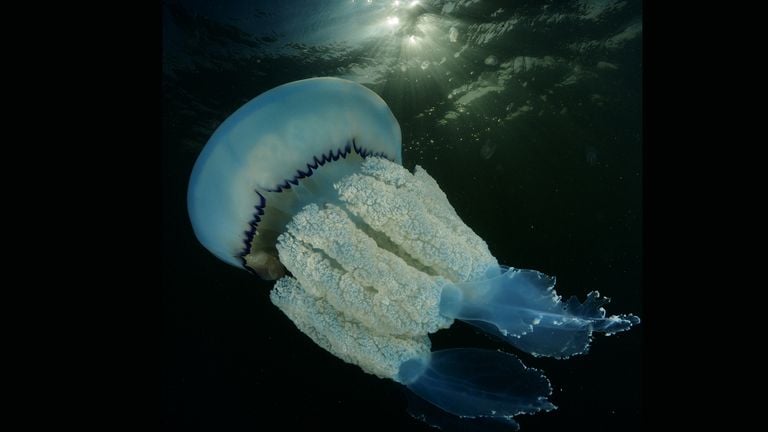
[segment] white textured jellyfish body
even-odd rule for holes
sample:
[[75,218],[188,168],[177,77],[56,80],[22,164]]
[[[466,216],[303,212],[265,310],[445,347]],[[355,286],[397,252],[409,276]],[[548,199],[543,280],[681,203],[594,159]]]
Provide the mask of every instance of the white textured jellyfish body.
[[285,84],[250,101],[220,125],[197,160],[189,183],[188,205],[193,228],[201,243],[224,262],[248,269],[265,279],[277,279],[270,298],[304,333],[330,353],[377,376],[398,381],[435,406],[460,417],[491,417],[516,425],[511,416],[551,409],[549,383],[541,372],[527,368],[512,354],[468,348],[431,352],[429,334],[451,326],[455,319],[462,319],[534,355],[564,358],[587,351],[592,332],[614,333],[628,329],[640,320],[632,315],[607,316],[597,293],[590,293],[583,304],[573,297],[564,303],[554,291],[554,279],[538,272],[500,266],[483,240],[462,222],[433,178],[417,165],[413,174],[401,166],[400,127],[387,106],[375,93],[356,83],[333,78],[317,78]]
[[[280,259],[294,276],[280,279],[272,293],[272,300],[306,333],[325,348],[345,360],[358,364],[370,373],[389,378],[395,377],[402,362],[414,357],[428,358],[430,346],[426,335],[450,326],[453,319],[440,313],[440,302],[443,287],[452,281],[463,281],[481,277],[488,268],[497,264],[485,243],[465,226],[450,207],[434,181],[421,168],[413,175],[399,165],[380,158],[369,158],[361,164],[359,172],[346,177],[334,184],[340,204],[308,204],[289,223],[277,243]],[[377,349],[357,344],[361,341],[374,343],[371,337],[382,338]],[[345,327],[325,325],[338,319]],[[357,352],[365,354],[365,358],[355,359]],[[331,314],[318,320],[327,310]],[[294,309],[297,303],[302,303],[301,309]]]

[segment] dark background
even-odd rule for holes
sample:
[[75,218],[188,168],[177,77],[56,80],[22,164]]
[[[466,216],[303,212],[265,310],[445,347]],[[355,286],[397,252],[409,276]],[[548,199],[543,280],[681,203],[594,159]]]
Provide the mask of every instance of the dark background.
[[[642,304],[642,32],[625,32],[642,22],[641,2],[456,2],[450,11],[444,1],[425,2],[402,15],[401,28],[380,37],[364,34],[391,5],[347,1],[223,2],[166,1],[162,4],[163,42],[164,337],[162,345],[164,424],[168,429],[237,430],[305,428],[430,430],[407,415],[405,391],[399,384],[368,375],[317,347],[268,301],[271,284],[217,260],[195,240],[186,212],[186,185],[194,160],[216,126],[244,102],[279,84],[315,76],[340,76],[358,80],[379,93],[390,106],[402,128],[404,166],[422,165],[436,179],[463,220],[485,240],[500,263],[558,276],[558,294],[583,296],[592,289],[612,298],[608,313],[635,313],[645,320]],[[597,337],[588,355],[566,360],[536,359],[483,336],[459,322],[451,328],[432,335],[433,348],[473,346],[507,350],[519,356],[526,365],[544,370],[554,387],[551,399],[560,409],[546,414],[518,417],[523,430],[641,430],[642,413],[643,324],[611,338]],[[461,107],[462,88],[497,88]],[[431,44],[415,51],[401,42],[413,33]],[[445,29],[457,28],[457,42],[450,42]],[[522,69],[504,64],[526,57]]]

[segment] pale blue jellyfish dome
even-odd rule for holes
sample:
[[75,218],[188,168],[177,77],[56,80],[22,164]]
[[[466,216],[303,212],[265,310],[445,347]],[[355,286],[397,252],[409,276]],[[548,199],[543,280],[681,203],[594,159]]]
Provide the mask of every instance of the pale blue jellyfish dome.
[[[325,162],[354,152],[362,156],[379,155],[401,164],[401,134],[399,126],[388,106],[376,93],[357,83],[335,78],[315,78],[285,84],[264,93],[245,104],[223,122],[209,140],[196,162],[191,175],[188,190],[188,210],[194,231],[199,241],[218,258],[234,266],[246,265],[244,258],[250,253],[250,244],[253,236],[264,237],[268,230],[260,223],[265,209],[264,199],[267,194],[276,201],[286,201],[285,197],[270,192],[298,185],[296,180],[309,175]],[[256,244],[272,254],[274,238]],[[268,279],[275,279],[257,267],[259,274]],[[254,230],[257,225],[263,226],[261,230]]]
[[463,320],[527,353],[563,359],[587,352],[594,332],[612,334],[629,329],[640,320],[632,315],[606,316],[605,300],[596,292],[589,293],[583,303],[573,297],[564,302],[554,289],[555,279],[534,270],[516,269],[499,264],[483,239],[462,222],[435,180],[419,165],[411,172],[401,166],[401,134],[397,121],[383,100],[363,85],[335,78],[316,78],[283,85],[260,95],[235,112],[216,130],[197,160],[189,182],[188,209],[196,236],[208,250],[225,262],[251,270],[263,278],[277,281],[269,296],[296,327],[329,352],[371,374],[399,382],[432,405],[461,418],[488,417],[515,427],[514,415],[552,410],[550,381],[538,370],[528,368],[512,354],[471,348],[432,351],[428,335],[451,326],[456,319]]

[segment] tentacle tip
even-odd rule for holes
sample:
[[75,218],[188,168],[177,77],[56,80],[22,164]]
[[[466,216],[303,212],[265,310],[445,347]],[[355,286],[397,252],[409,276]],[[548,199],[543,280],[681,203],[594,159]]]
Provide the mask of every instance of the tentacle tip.
[[628,330],[634,326],[640,323],[640,318],[634,315],[629,314],[627,315],[616,315],[612,316],[607,319],[608,325],[604,327],[604,332],[607,336],[611,336],[618,333]]

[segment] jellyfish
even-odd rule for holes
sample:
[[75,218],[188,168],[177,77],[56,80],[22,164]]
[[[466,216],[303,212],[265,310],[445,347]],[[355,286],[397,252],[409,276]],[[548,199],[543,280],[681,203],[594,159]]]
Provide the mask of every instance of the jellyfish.
[[583,302],[574,297],[564,301],[555,291],[555,279],[537,271],[500,265],[482,238],[464,224],[435,180],[419,165],[411,172],[402,166],[400,126],[384,101],[375,92],[355,82],[334,78],[314,78],[285,84],[263,93],[238,109],[217,128],[196,160],[190,177],[187,200],[191,224],[198,241],[220,260],[275,282],[269,299],[308,337],[333,355],[373,375],[398,382],[431,405],[460,418],[494,419],[518,428],[513,416],[552,410],[550,383],[541,371],[527,367],[513,354],[469,347],[432,351],[428,335],[449,327],[460,319],[526,353],[563,359],[587,352],[593,333],[615,334],[640,322],[636,315],[606,315],[604,298],[592,291]]

